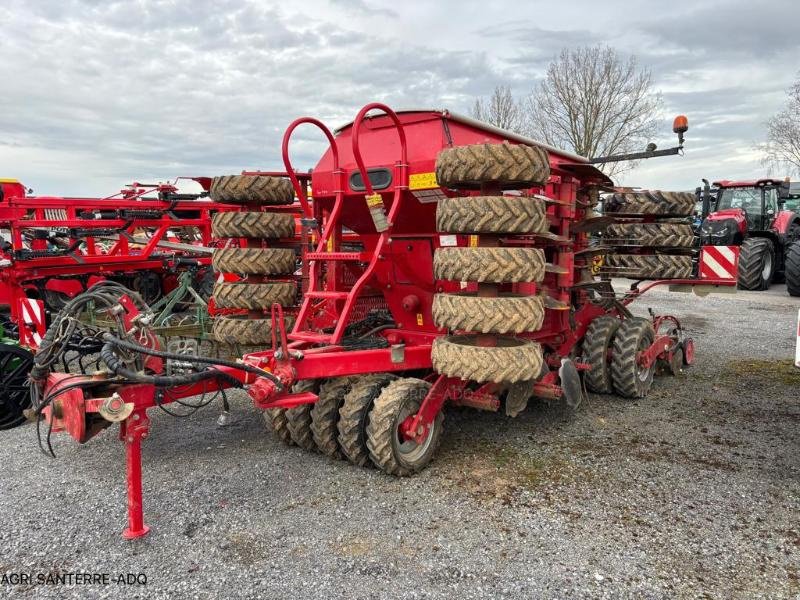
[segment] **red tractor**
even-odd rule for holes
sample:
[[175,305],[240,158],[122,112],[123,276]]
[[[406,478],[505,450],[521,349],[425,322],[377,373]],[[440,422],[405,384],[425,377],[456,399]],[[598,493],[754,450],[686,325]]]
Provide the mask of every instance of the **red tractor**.
[[800,240],[800,213],[785,209],[790,190],[788,181],[767,178],[754,181],[717,181],[700,192],[703,205],[703,221],[700,231],[701,244],[705,245],[728,246],[740,246],[738,270],[738,288],[746,290],[767,290],[772,282],[784,279],[787,263],[787,252],[793,243]]

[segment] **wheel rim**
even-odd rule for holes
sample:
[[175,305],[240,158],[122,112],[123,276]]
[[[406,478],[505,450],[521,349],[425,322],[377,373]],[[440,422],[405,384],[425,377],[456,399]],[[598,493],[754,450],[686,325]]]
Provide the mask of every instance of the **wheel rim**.
[[770,277],[772,272],[772,256],[770,252],[767,252],[764,260],[762,272],[762,278],[767,281]]
[[34,358],[31,353],[20,347],[9,345],[0,345],[0,429],[5,429],[13,427],[24,421],[23,410],[29,407],[30,403],[29,390],[27,378]]
[[[654,364],[647,368],[642,367],[638,361],[636,363],[636,374],[637,378],[641,383],[645,383],[648,381],[655,366]],[[640,338],[636,353],[646,350],[651,344],[651,340],[645,335]]]
[[405,405],[398,415],[394,432],[393,445],[398,456],[404,462],[408,464],[412,464],[416,463],[424,458],[434,438],[434,432],[436,425],[436,418],[431,424],[424,442],[420,445],[411,439],[404,439],[400,431],[400,427],[405,420],[416,413],[419,407],[415,405]]

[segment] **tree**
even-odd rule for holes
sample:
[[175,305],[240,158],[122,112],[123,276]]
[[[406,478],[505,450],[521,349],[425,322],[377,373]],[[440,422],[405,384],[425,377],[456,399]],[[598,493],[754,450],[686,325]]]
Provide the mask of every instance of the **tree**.
[[[524,103],[526,133],[551,145],[573,151],[581,156],[595,157],[643,150],[656,129],[661,97],[652,91],[651,73],[645,69],[639,69],[636,58],[622,59],[613,48],[598,46],[564,50],[548,67],[544,80],[533,90]],[[610,176],[635,167],[635,163],[627,162],[607,163],[601,167]]]
[[787,100],[785,109],[773,116],[767,123],[767,142],[761,146],[764,153],[763,164],[773,168],[787,168],[792,172],[800,175],[800,74],[798,78],[787,91]]
[[523,127],[523,120],[522,109],[519,102],[514,98],[509,87],[498,84],[488,101],[480,98],[475,101],[471,113],[474,118],[491,124],[500,128],[519,133]]

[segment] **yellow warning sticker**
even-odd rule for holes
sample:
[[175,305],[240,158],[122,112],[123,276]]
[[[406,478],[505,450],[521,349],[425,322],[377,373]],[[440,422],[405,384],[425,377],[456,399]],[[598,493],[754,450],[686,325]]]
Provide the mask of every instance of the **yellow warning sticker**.
[[378,207],[383,205],[382,196],[378,193],[373,194],[365,196],[367,205],[370,208]]
[[327,246],[326,244],[327,252],[333,252],[334,246],[334,240],[332,235],[327,241]]
[[469,236],[468,245],[470,247],[477,247],[478,245],[478,236],[476,235],[471,235]]
[[417,312],[416,317],[417,326],[423,326],[424,322],[422,313],[418,313]]
[[426,173],[421,173],[411,174],[409,177],[409,189],[412,190],[429,189],[438,187],[438,185],[435,172],[430,172]]
[[592,257],[592,263],[591,270],[592,274],[596,274],[600,271],[604,264],[604,255],[596,255]]

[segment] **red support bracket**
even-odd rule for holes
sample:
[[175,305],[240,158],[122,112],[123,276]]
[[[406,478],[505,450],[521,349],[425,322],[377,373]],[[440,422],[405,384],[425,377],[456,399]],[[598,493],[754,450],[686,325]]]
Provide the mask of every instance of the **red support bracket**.
[[136,410],[128,419],[121,423],[120,436],[126,445],[127,479],[128,511],[128,526],[123,532],[123,538],[130,540],[142,537],[148,533],[150,528],[144,524],[143,511],[141,442],[147,437],[150,423],[145,410]]

